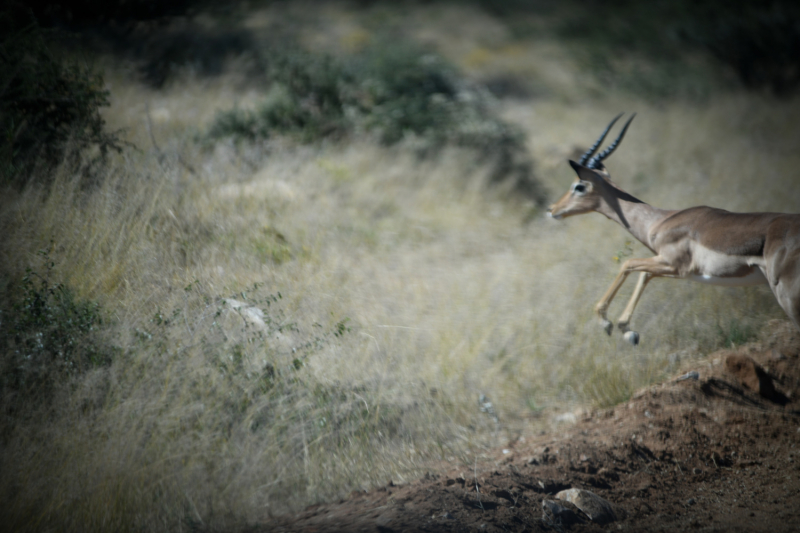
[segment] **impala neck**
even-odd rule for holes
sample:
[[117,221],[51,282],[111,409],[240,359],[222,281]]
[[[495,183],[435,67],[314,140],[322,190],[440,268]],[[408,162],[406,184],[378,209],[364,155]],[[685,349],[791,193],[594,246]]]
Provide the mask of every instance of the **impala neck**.
[[610,219],[618,223],[630,232],[640,242],[652,250],[649,240],[650,228],[667,214],[667,211],[652,206],[634,197],[607,180],[606,185],[601,192],[602,200],[595,210]]

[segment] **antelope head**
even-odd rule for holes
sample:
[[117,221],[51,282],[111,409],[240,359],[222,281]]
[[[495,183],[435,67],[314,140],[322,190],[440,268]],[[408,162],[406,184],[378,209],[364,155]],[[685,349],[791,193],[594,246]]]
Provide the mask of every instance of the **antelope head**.
[[635,115],[635,112],[625,125],[616,140],[605,150],[594,156],[594,154],[610,130],[622,114],[614,118],[591,148],[577,162],[570,160],[569,162],[577,175],[569,190],[557,201],[548,208],[549,216],[556,219],[597,211],[603,203],[614,203],[612,198],[619,194],[614,185],[608,180],[609,176],[602,162],[618,147]]

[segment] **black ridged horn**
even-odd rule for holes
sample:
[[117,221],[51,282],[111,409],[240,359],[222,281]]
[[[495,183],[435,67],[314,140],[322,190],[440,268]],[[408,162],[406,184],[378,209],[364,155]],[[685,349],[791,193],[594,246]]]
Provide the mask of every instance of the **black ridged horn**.
[[615,140],[608,148],[596,156],[591,158],[586,165],[589,169],[596,169],[601,162],[610,155],[612,154],[622,140],[629,126],[636,115],[634,112],[628,121],[627,121],[618,137]]
[[585,165],[589,159],[594,153],[603,141],[608,133],[615,123],[624,113],[620,113],[619,115],[612,120],[591,148],[587,152],[583,154],[579,161],[580,165]]

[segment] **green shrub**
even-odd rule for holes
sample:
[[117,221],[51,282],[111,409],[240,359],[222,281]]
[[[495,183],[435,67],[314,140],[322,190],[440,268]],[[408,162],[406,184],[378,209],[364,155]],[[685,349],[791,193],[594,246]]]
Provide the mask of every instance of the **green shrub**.
[[422,154],[430,154],[446,145],[460,146],[474,150],[483,163],[493,164],[492,178],[497,181],[510,180],[535,200],[543,202],[543,195],[533,175],[533,167],[525,148],[525,136],[519,128],[505,122],[495,114],[491,99],[485,90],[467,82],[454,67],[440,57],[410,45],[390,45],[376,44],[355,55],[342,59],[296,50],[270,50],[265,61],[266,78],[270,88],[260,106],[254,110],[233,109],[219,114],[207,133],[207,139],[230,138],[249,141],[268,138],[275,135],[286,136],[305,143],[356,135],[360,132],[374,133],[383,145],[392,145],[409,138]]
[[100,108],[109,104],[109,92],[105,89],[102,76],[89,67],[57,56],[52,50],[47,38],[53,38],[53,34],[44,32],[33,19],[11,11],[0,12],[0,71],[4,72],[0,84],[0,182],[20,184],[28,181],[31,169],[38,166],[47,168],[61,163],[66,155],[73,155],[90,146],[97,146],[102,156],[110,149],[120,149],[120,144],[115,136],[103,131],[104,121],[99,112]]
[[97,330],[103,323],[100,308],[97,303],[78,300],[65,284],[50,282],[53,265],[45,252],[40,252],[46,263],[46,272],[43,276],[28,268],[18,287],[11,286],[7,289],[11,296],[9,305],[0,311],[0,348],[4,353],[0,370],[0,389],[48,395],[53,381],[82,373],[91,368],[111,362],[111,348],[102,346],[97,336]]
[[356,100],[360,110],[365,116],[367,127],[378,131],[384,144],[394,144],[410,133],[437,143],[448,140],[457,140],[458,111],[477,111],[481,103],[476,98],[473,105],[467,104],[466,99],[459,101],[460,81],[455,70],[438,56],[423,53],[411,48],[382,46],[369,50],[356,60],[363,77],[358,87],[360,97]]

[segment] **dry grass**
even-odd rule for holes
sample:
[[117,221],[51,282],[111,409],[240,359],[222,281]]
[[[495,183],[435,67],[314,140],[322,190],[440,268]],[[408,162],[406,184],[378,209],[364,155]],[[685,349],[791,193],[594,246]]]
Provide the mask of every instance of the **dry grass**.
[[[405,148],[385,149],[363,140],[344,146],[217,146],[210,154],[195,146],[190,137],[233,100],[253,101],[228,81],[178,83],[156,94],[130,81],[124,71],[110,71],[113,106],[106,117],[143,149],[115,160],[96,190],[83,194],[67,171],[59,172],[52,190],[5,194],[0,209],[5,283],[19,279],[25,267],[42,268],[35,251],[47,248],[57,276],[82,298],[98,301],[110,317],[109,342],[121,349],[113,364],[65,384],[53,406],[29,407],[28,418],[47,422],[3,426],[0,503],[10,530],[176,530],[195,523],[223,527],[288,511],[392,479],[417,475],[439,460],[469,460],[484,446],[541,428],[551,415],[587,404],[612,405],[673,369],[678,355],[689,359],[721,345],[730,324],[758,325],[782,314],[767,288],[728,289],[664,280],[651,284],[633,321],[643,340],[637,349],[602,333],[590,311],[619,268],[613,258],[629,236],[597,214],[557,223],[498,188],[486,188],[487,172],[464,151],[452,150],[422,162]],[[573,178],[565,161],[575,145],[586,145],[618,110],[639,111],[630,136],[608,164],[616,181],[633,194],[662,207],[685,207],[701,203],[737,210],[796,211],[800,195],[793,178],[798,167],[798,103],[733,94],[699,105],[676,102],[655,106],[633,97],[605,94],[562,65],[547,81],[555,95],[564,79],[569,94],[503,105],[506,116],[526,129],[541,178],[554,198]],[[512,61],[543,72],[556,67],[541,49],[521,43]],[[235,298],[261,307],[277,326],[260,329],[221,299]],[[478,394],[487,394],[499,414],[502,432],[478,408]],[[630,285],[610,311],[620,313]],[[648,255],[637,243],[633,254]]]

